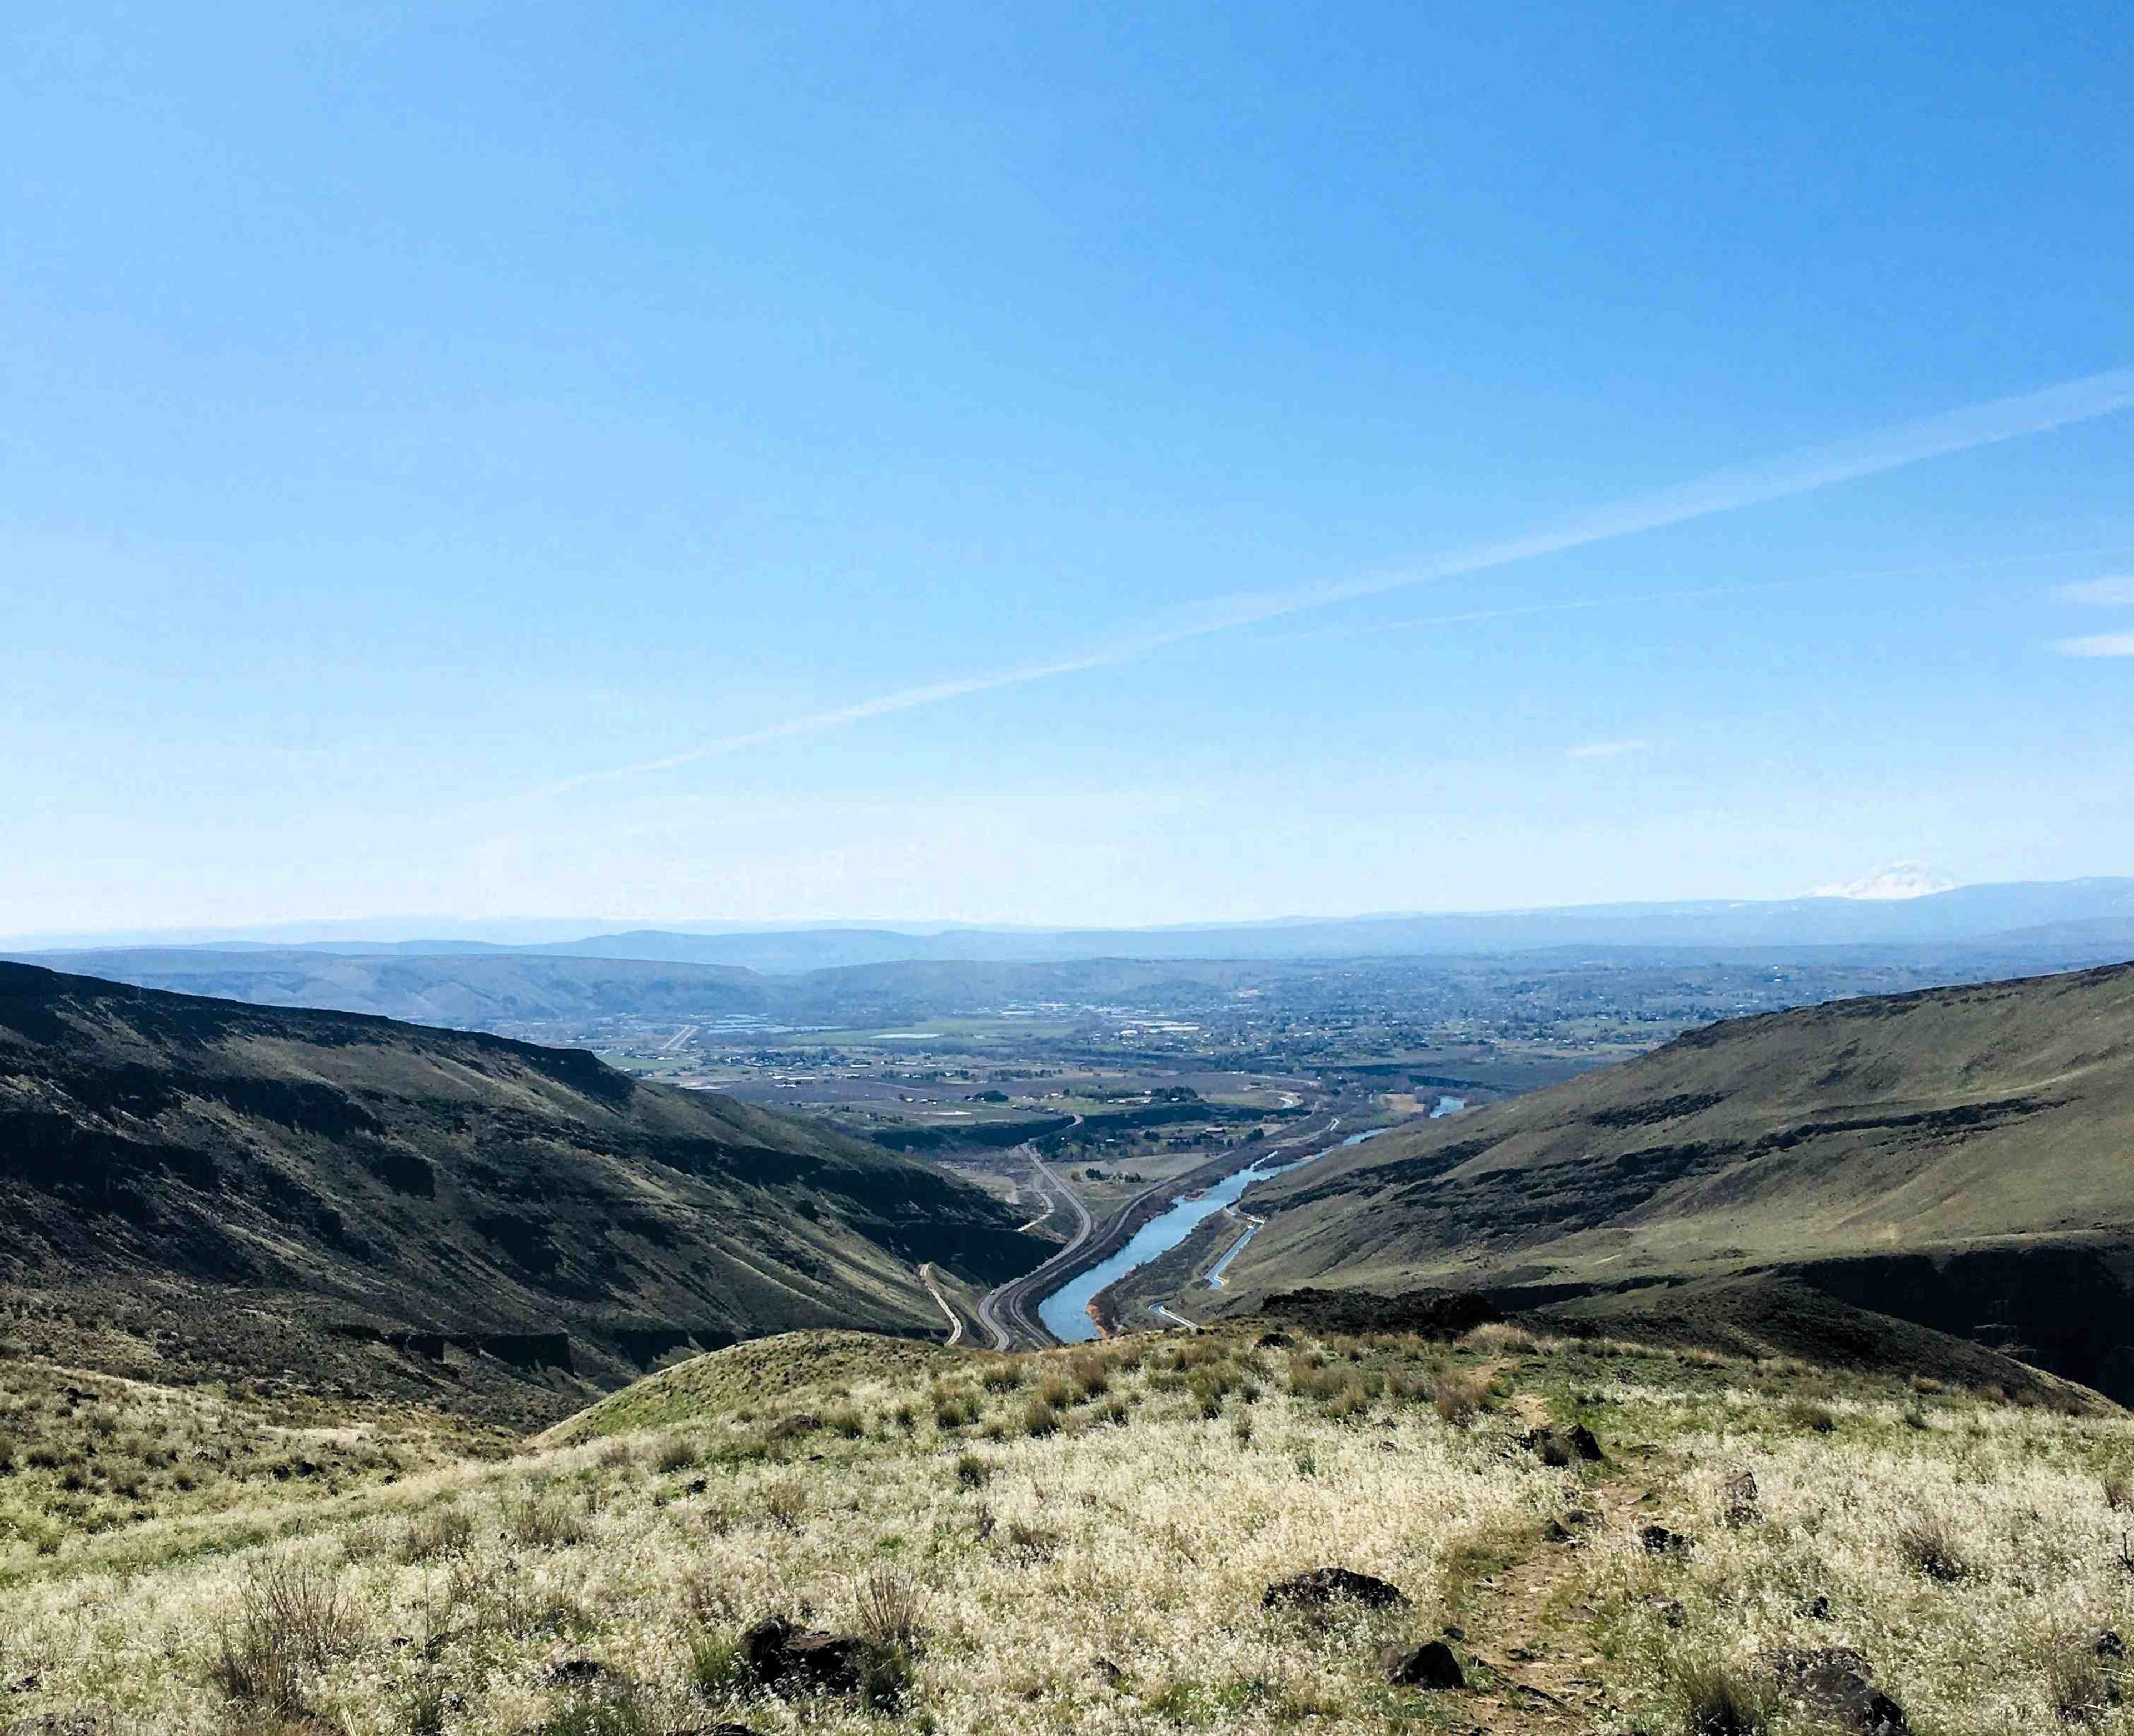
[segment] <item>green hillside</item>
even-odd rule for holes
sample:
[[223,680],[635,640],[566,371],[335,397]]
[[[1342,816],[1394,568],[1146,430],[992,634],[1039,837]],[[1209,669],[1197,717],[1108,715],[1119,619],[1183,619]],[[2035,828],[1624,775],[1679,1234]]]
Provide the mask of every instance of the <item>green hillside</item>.
[[235,1371],[350,1393],[416,1396],[525,1421],[562,1414],[669,1351],[809,1325],[936,1333],[943,1316],[915,1268],[926,1261],[977,1283],[1011,1274],[1035,1259],[1005,1207],[944,1174],[813,1125],[717,1096],[637,1083],[583,1054],[344,1014],[264,1009],[0,966],[0,1295],[32,1349],[147,1378]]
[[1851,1001],[1719,1024],[1690,1034],[1634,1063],[1332,1155],[1253,1196],[1272,1219],[1230,1273],[1238,1304],[1305,1281],[1399,1290],[1430,1283],[1509,1290],[1517,1300],[1622,1314],[1625,1298],[1660,1280],[1756,1271],[1965,1337],[2018,1347],[2045,1366],[2134,1398],[2134,967]]

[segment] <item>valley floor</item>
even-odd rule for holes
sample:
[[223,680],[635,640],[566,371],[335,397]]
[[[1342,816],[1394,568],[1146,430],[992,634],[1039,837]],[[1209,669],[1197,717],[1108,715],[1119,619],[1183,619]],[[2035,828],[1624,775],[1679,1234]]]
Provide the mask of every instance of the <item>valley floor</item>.
[[[1448,1346],[1405,1335],[1319,1336],[1262,1322],[1009,1358],[847,1334],[789,1334],[695,1359],[619,1393],[509,1456],[389,1465],[365,1449],[325,1487],[241,1463],[225,1497],[91,1527],[46,1464],[0,1477],[0,1729],[25,1729],[649,1736],[711,1729],[997,1732],[1343,1729],[1663,1732],[1832,1729],[1879,1690],[1918,1733],[2017,1736],[2069,1726],[2130,1730],[2117,1636],[2133,1632],[2134,1421],[2069,1388],[2058,1406],[1607,1341],[1543,1341],[1494,1325]],[[788,1697],[760,1685],[782,1655],[756,1625],[769,1615],[854,1637],[832,1692]],[[1400,1603],[1267,1600],[1268,1587],[1320,1567],[1343,1567],[1399,1589]],[[1386,1666],[1445,1639],[1460,1685],[1398,1685]],[[46,1459],[63,1459],[68,1403],[36,1410]],[[83,1430],[143,1431],[106,1401]]]

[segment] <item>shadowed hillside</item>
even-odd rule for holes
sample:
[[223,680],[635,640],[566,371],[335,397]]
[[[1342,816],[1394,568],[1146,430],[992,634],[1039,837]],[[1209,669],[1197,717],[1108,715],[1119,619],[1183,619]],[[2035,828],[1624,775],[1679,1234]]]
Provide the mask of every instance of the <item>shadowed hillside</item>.
[[2127,1399],[2134,1392],[2134,967],[1847,1001],[1719,1024],[1687,1034],[1637,1062],[1330,1157],[1253,1197],[1273,1218],[1232,1271],[1232,1289],[1245,1301],[1301,1281],[1402,1289],[1433,1282],[1513,1291],[1509,1300],[1625,1319],[1654,1281],[1759,1269],[1837,1299],[2016,1352]]
[[954,1179],[814,1126],[712,1095],[636,1083],[582,1054],[343,1014],[273,1010],[149,991],[23,967],[0,966],[0,1271],[30,1343],[130,1372],[289,1368],[360,1391],[425,1392],[479,1408],[560,1412],[666,1351],[804,1325],[937,1332],[943,1317],[914,1268],[922,1261],[987,1282],[1034,1259],[1006,1209]]

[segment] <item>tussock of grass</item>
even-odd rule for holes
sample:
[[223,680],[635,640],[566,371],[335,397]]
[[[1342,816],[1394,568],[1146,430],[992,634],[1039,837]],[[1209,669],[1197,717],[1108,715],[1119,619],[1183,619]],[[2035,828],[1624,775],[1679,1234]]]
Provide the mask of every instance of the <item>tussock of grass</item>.
[[1436,1414],[1445,1423],[1456,1427],[1469,1425],[1482,1411],[1489,1398],[1491,1382],[1483,1371],[1449,1369],[1440,1375],[1435,1382],[1432,1403]]
[[664,1437],[659,1443],[654,1454],[654,1465],[659,1473],[670,1475],[694,1468],[701,1456],[698,1443],[688,1435],[675,1433]]
[[507,1507],[506,1536],[523,1549],[555,1550],[582,1542],[587,1533],[584,1515],[572,1511],[564,1497],[555,1492],[530,1488]]
[[1828,1405],[1818,1400],[1803,1397],[1793,1400],[1785,1407],[1784,1418],[1790,1427],[1806,1432],[1827,1435],[1833,1432],[1837,1425],[1836,1415]]
[[890,1565],[879,1563],[867,1574],[857,1597],[856,1630],[876,1647],[899,1652],[909,1657],[919,1653],[925,1632],[925,1589],[910,1571]]
[[1681,1702],[1681,1726],[1685,1736],[1762,1736],[1770,1727],[1775,1699],[1769,1685],[1736,1666],[1705,1659],[1687,1662],[1679,1671],[1677,1689]]
[[255,1565],[245,1581],[234,1616],[220,1633],[220,1646],[207,1664],[206,1676],[216,1690],[244,1712],[292,1719],[305,1712],[307,1684],[336,1657],[355,1648],[359,1632],[346,1591],[337,1579],[313,1561],[284,1559],[269,1559]]
[[418,1516],[410,1521],[400,1545],[401,1559],[411,1565],[466,1554],[475,1541],[475,1524],[472,1514],[456,1504],[444,1504]]
[[1951,1584],[1969,1577],[1975,1570],[1950,1521],[1938,1513],[1922,1511],[1905,1521],[1896,1531],[1898,1552],[1907,1565],[1930,1580]]

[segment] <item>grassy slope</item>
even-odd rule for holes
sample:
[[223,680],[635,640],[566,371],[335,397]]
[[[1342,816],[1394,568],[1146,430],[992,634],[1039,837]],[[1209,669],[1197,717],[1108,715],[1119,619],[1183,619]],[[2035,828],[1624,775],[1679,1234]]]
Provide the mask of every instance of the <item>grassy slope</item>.
[[1845,1002],[1725,1023],[1687,1035],[1637,1062],[1331,1157],[1254,1196],[1255,1208],[1276,1215],[1233,1271],[1232,1290],[1246,1298],[1304,1280],[1361,1283],[1602,1280],[1639,1273],[1958,1245],[1981,1238],[2127,1236],[2134,1210],[2134,967]]
[[[736,1719],[759,1731],[1185,1729],[1681,1730],[1687,1680],[1716,1668],[1754,1694],[1776,1647],[1854,1647],[1924,1731],[1979,1736],[2056,1728],[2061,1708],[2092,1693],[2094,1729],[2134,1729],[2128,1709],[2107,1702],[2092,1639],[2134,1622],[2134,1581],[2117,1560],[2134,1430],[2124,1416],[2011,1406],[1799,1367],[1530,1338],[1498,1327],[1451,1348],[1390,1335],[1258,1348],[1251,1328],[1007,1359],[907,1346],[871,1361],[865,1342],[809,1333],[756,1343],[669,1372],[504,1463],[471,1461],[333,1493],[255,1480],[219,1513],[64,1536],[46,1552],[0,1541],[0,1669],[22,1717],[114,1707],[148,1731],[262,1729],[261,1703],[232,1695],[223,1657],[315,1637],[281,1717],[347,1731],[639,1735]],[[908,1605],[920,1646],[899,1714],[748,1695],[732,1667],[739,1631],[774,1609],[862,1630],[881,1592]],[[1409,1609],[1287,1613],[1260,1607],[1271,1579],[1330,1563],[1391,1579],[1415,1600]],[[1385,1685],[1377,1652],[1432,1635],[1456,1622],[1469,1687],[1438,1694]],[[1553,1468],[1518,1442],[1535,1421],[1577,1418],[1596,1430],[1607,1461]],[[309,1587],[305,1624],[262,1618],[269,1585]],[[574,1693],[554,1673],[570,1659],[601,1665],[606,1686]],[[1639,1541],[1652,1523],[1694,1539],[1687,1554],[1649,1554]],[[1920,1570],[1935,1531],[1948,1534],[1954,1579]],[[1729,1523],[1742,1472],[1758,1485],[1752,1511]]]
[[[424,1360],[373,1345],[337,1355],[316,1333],[277,1349],[261,1332],[225,1333],[231,1295],[315,1328],[344,1321],[480,1334],[569,1332],[578,1373],[616,1384],[640,1329],[741,1336],[808,1324],[934,1331],[941,1317],[915,1271],[919,1260],[984,1274],[1028,1263],[1007,1210],[968,1185],[809,1123],[707,1094],[636,1084],[581,1054],[346,1015],[273,1010],[144,991],[18,967],[0,967],[0,1277],[14,1285],[27,1333],[57,1337],[56,1353],[96,1354],[84,1316],[125,1317],[136,1346],[198,1347],[218,1367],[249,1343],[279,1366],[455,1392]],[[51,1296],[94,1299],[54,1311]]]
[[419,1407],[384,1406],[352,1407],[314,1398],[159,1386],[14,1354],[0,1360],[0,1559],[41,1558],[89,1540],[152,1526],[180,1536],[235,1509],[306,1504],[481,1456],[503,1457],[510,1437]]

